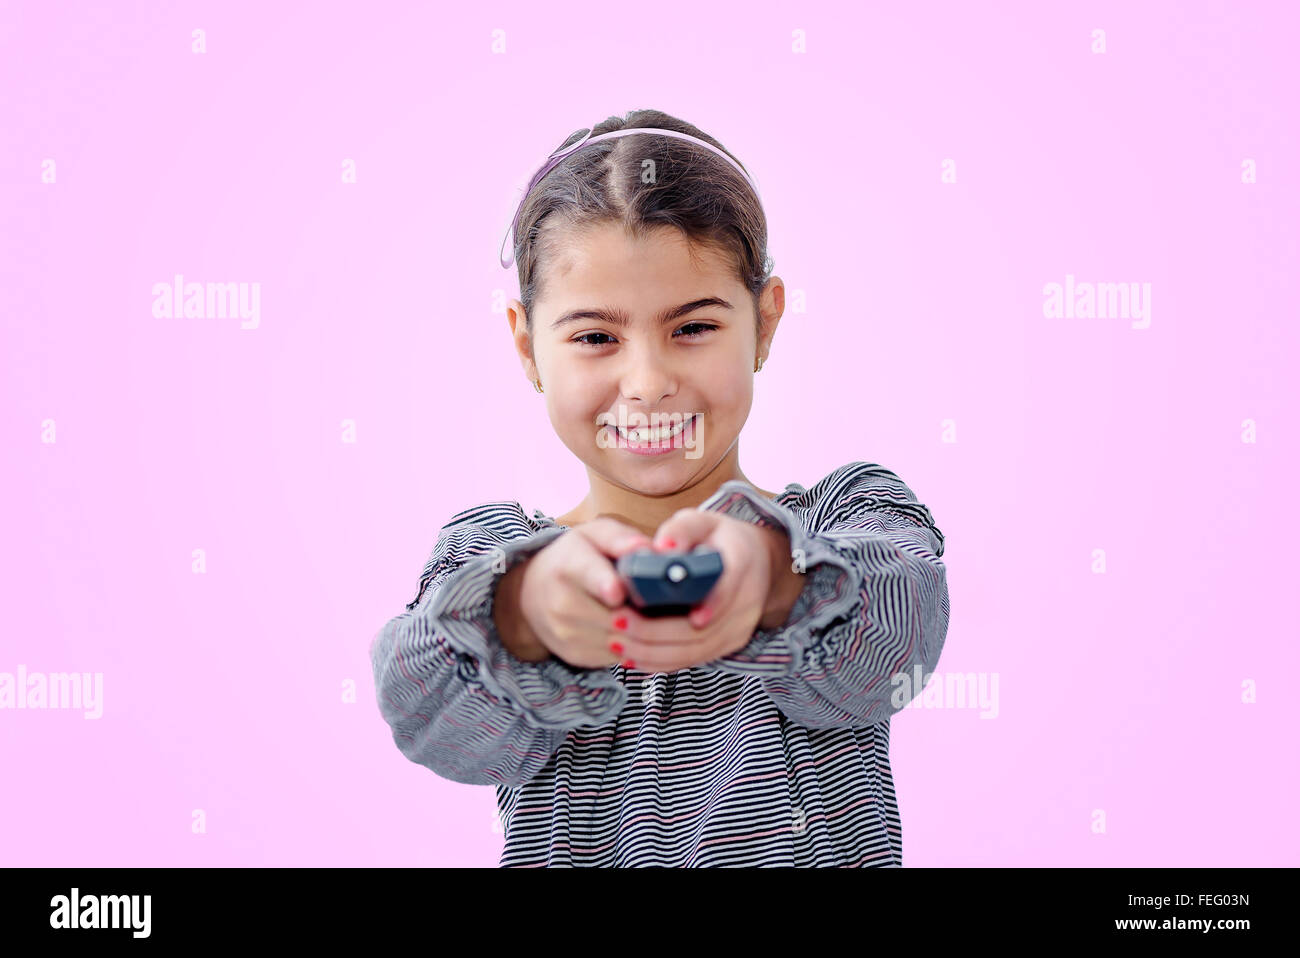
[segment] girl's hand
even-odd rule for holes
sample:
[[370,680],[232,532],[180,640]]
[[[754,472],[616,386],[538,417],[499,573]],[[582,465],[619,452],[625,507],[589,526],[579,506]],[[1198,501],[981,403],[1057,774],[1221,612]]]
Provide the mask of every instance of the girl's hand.
[[638,670],[656,672],[678,671],[715,660],[747,646],[762,617],[769,597],[774,547],[771,534],[756,525],[718,513],[689,508],[675,513],[657,531],[654,546],[662,551],[687,551],[704,544],[720,552],[724,571],[708,596],[687,615],[651,618],[640,615],[627,603],[606,614],[606,623],[613,628],[620,618],[629,626],[620,640],[624,654]]
[[611,625],[611,610],[627,601],[627,592],[612,560],[628,552],[651,547],[651,541],[637,529],[606,516],[573,527],[527,560],[519,593],[519,610],[537,640],[559,659],[576,668],[597,668],[619,663],[626,657],[611,650],[610,641],[621,636]]

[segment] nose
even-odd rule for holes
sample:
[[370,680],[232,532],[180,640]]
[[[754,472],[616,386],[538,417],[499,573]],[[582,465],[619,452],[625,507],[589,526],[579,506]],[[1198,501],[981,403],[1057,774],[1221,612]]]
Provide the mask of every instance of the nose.
[[626,400],[654,408],[664,398],[675,394],[678,387],[677,375],[670,361],[652,346],[644,346],[639,349],[627,350],[626,363],[621,376],[621,391]]

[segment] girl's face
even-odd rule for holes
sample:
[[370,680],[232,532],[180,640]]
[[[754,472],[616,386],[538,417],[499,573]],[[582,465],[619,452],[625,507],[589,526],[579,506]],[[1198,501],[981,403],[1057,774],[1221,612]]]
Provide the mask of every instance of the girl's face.
[[[708,475],[733,452],[750,410],[755,360],[765,356],[784,305],[783,285],[774,277],[759,297],[765,325],[760,338],[752,298],[720,252],[697,247],[693,253],[684,235],[673,227],[656,230],[641,240],[630,238],[619,224],[603,224],[584,233],[566,233],[557,260],[545,262],[541,296],[535,303],[530,336],[519,300],[511,302],[511,324],[520,357],[531,379],[540,379],[550,419],[560,439],[593,472],[614,485],[648,496],[672,495]],[[615,427],[684,427],[665,442],[659,433],[626,435]],[[637,438],[659,451],[651,454],[635,449]]]

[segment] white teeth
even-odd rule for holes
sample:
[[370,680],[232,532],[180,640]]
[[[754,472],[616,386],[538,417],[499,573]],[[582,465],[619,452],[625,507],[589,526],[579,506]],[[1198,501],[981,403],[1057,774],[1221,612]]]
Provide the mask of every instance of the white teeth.
[[695,417],[685,417],[680,423],[673,426],[654,429],[647,427],[636,428],[628,431],[618,426],[619,434],[630,441],[638,443],[659,442],[673,437],[680,433]]

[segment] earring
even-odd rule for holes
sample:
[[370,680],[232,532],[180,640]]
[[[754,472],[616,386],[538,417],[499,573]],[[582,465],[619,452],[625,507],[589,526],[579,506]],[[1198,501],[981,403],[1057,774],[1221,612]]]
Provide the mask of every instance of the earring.
[[760,372],[764,361],[762,358],[757,358],[754,370],[756,372]]
[[539,380],[533,380],[533,382],[535,389],[539,394],[544,392]]

